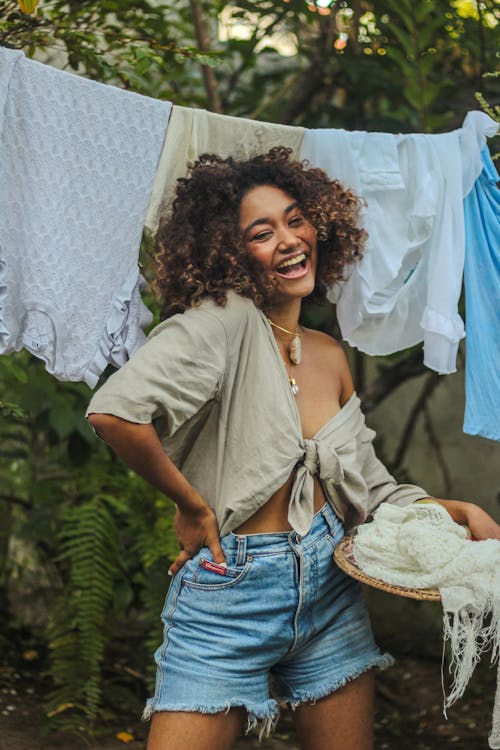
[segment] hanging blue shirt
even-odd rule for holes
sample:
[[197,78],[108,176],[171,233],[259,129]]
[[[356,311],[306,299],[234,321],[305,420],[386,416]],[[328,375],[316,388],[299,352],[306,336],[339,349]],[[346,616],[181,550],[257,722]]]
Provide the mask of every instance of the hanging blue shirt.
[[482,152],[483,170],[464,202],[466,241],[465,266],[466,322],[466,405],[463,432],[500,441],[500,191],[498,184],[499,176],[486,146]]

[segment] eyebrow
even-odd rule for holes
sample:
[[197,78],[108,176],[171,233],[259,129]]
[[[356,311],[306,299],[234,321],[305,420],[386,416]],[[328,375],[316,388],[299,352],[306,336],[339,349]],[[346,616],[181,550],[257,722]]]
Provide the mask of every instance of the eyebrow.
[[[262,224],[266,224],[271,223],[269,217],[262,217],[257,219],[248,225],[243,231],[243,235],[245,235],[255,226]],[[283,210],[285,215],[289,213],[293,210],[298,207],[298,202],[296,201],[290,205]]]

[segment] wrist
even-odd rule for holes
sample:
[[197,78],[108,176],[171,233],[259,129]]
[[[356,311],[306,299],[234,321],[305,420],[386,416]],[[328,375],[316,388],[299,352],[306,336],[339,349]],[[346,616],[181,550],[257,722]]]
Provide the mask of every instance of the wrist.
[[201,516],[209,510],[209,507],[206,502],[193,487],[192,492],[179,499],[174,501],[179,511],[192,516]]

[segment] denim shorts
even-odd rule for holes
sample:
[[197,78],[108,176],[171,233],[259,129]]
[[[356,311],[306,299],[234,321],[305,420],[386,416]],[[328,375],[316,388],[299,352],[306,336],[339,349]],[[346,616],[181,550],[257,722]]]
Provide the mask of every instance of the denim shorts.
[[261,721],[267,734],[277,718],[278,702],[285,702],[293,708],[304,702],[312,702],[334,691],[373,666],[385,667],[392,663],[392,657],[381,653],[375,644],[360,585],[341,571],[333,561],[333,550],[343,535],[343,526],[328,503],[314,517],[310,531],[301,538],[295,531],[244,535],[230,533],[221,539],[228,566],[225,572],[214,566],[208,547],[203,547],[173,578],[161,616],[164,624],[164,641],[155,654],[157,672],[154,696],[148,700],[143,715],[147,720],[154,711],[190,711],[214,714],[238,706],[247,709],[249,728]]

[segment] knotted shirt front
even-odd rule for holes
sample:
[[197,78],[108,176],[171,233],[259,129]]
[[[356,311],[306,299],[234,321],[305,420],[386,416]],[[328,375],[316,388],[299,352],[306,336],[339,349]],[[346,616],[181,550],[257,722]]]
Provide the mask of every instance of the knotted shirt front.
[[423,488],[407,484],[399,485],[376,457],[372,443],[375,433],[367,427],[356,394],[310,439],[304,439],[298,410],[289,385],[288,376],[271,328],[261,310],[250,301],[230,291],[224,308],[207,298],[199,306],[167,319],[152,331],[146,344],[95,393],[86,413],[108,413],[135,423],[153,422],[166,452],[215,512],[221,535],[234,530],[257,511],[295,472],[289,506],[288,517],[291,527],[303,536],[310,529],[313,513],[314,476],[320,480],[326,497],[348,530],[361,522],[383,501],[404,505],[429,495]]

